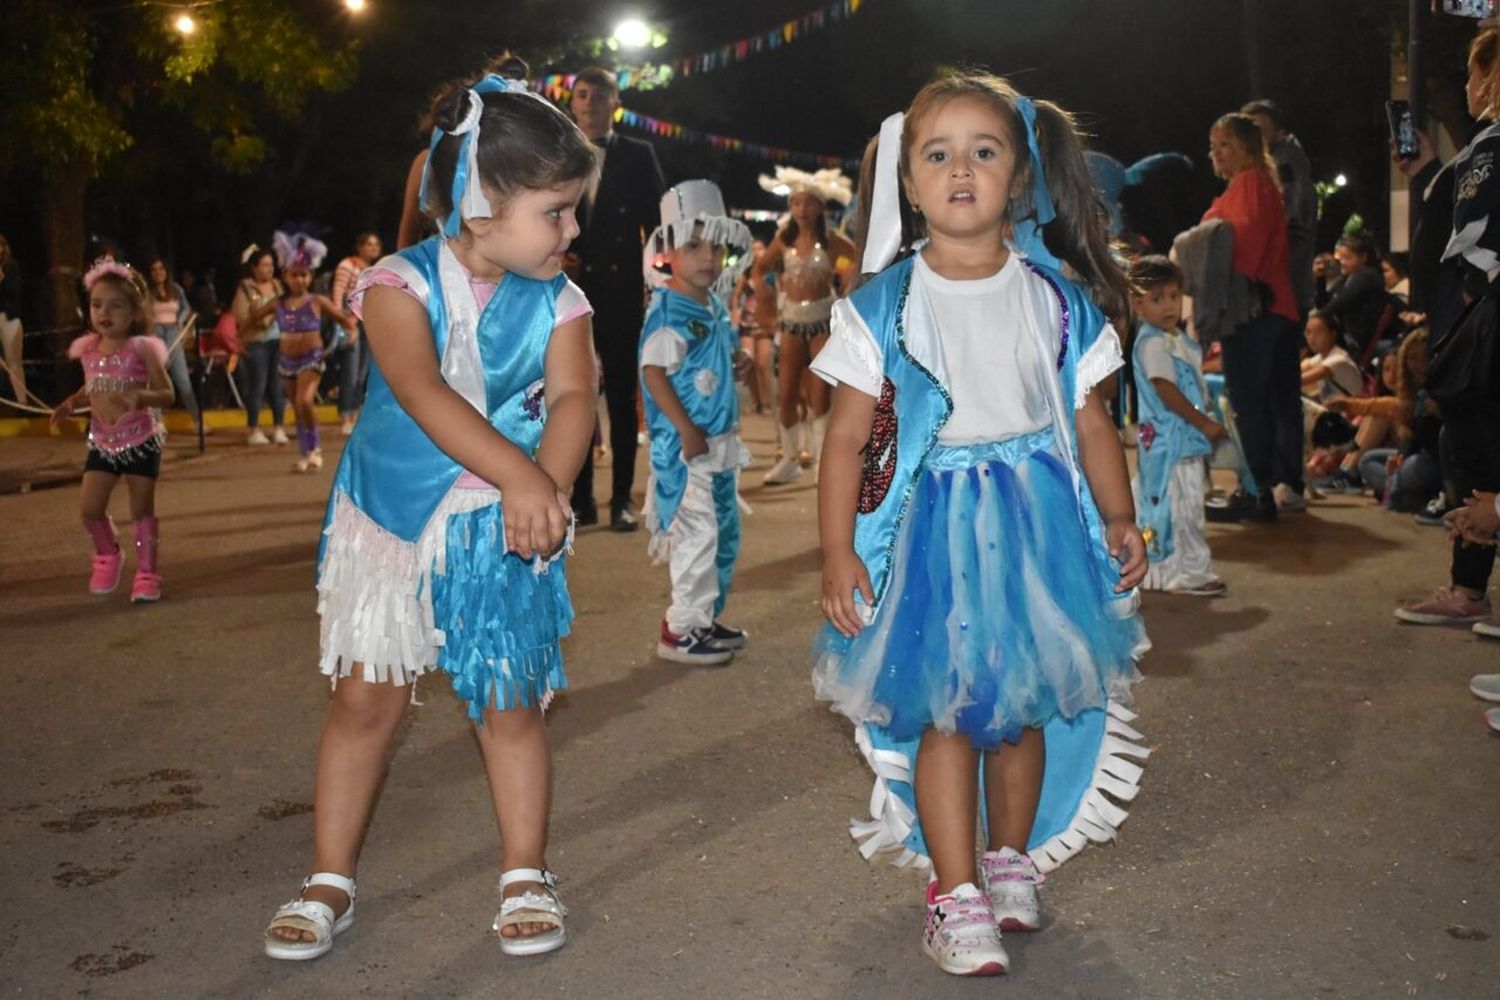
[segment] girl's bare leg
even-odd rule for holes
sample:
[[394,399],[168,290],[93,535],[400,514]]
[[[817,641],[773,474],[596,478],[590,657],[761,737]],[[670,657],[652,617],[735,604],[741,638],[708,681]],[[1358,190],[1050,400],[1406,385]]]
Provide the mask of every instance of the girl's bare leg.
[[[486,713],[483,725],[476,730],[489,781],[492,800],[501,836],[501,872],[521,868],[544,868],[550,807],[551,767],[547,733],[542,710],[536,706],[503,711],[492,709]],[[523,923],[502,928],[505,937],[529,936],[552,929],[549,923]],[[506,898],[529,890],[540,892],[542,887],[533,882],[518,882],[504,889]]]
[[961,734],[947,734],[930,728],[922,737],[916,763],[914,785],[918,813],[940,893],[950,892],[955,886],[967,882],[978,885],[975,850],[978,799],[977,778],[979,757],[968,736]]
[[311,429],[317,425],[316,404],[316,393],[320,375],[317,371],[299,373],[297,381],[295,401],[298,424]]
[[[376,795],[386,770],[388,752],[410,696],[410,688],[389,683],[370,683],[362,679],[363,664],[354,664],[352,676],[341,678],[333,692],[318,751],[314,801],[314,872],[334,872],[353,878]],[[312,886],[305,892],[304,899],[326,903],[339,915],[350,905],[346,893],[328,886]],[[311,933],[292,928],[277,928],[275,933],[289,941],[313,941]]]
[[767,406],[771,405],[774,382],[773,369],[773,355],[774,345],[772,337],[762,336],[753,339],[753,356],[764,399]]
[[[814,419],[828,415],[831,403],[831,386],[822,379],[809,371],[807,375],[806,395],[808,402],[809,418]],[[812,339],[809,361],[816,358],[828,341],[829,334],[822,334]]]
[[803,378],[807,371],[809,358],[806,341],[800,336],[785,331],[781,338],[781,345],[779,397],[779,420],[782,427],[795,427],[800,419],[800,408]]
[[764,404],[765,396],[759,376],[759,369],[753,364],[754,358],[754,338],[748,335],[740,336],[740,349],[751,359],[752,363],[749,371],[745,374],[744,378],[752,403],[757,413],[762,411]]
[[132,520],[138,522],[143,518],[155,516],[154,502],[156,491],[156,480],[150,477],[127,475],[125,479],[129,495]]
[[1042,729],[1026,728],[1017,744],[1002,744],[1001,748],[985,755],[985,787],[988,825],[987,850],[996,851],[1006,846],[1022,854],[1026,853],[1038,807],[1046,756]]
[[109,497],[120,476],[98,471],[86,471],[83,476],[80,494],[80,508],[81,516],[84,521],[95,521],[107,517]]

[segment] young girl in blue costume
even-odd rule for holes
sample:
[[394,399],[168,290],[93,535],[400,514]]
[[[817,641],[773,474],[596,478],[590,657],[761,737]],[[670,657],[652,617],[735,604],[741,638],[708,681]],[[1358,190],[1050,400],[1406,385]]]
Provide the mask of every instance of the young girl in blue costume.
[[[750,233],[743,223],[728,217],[718,186],[707,180],[690,180],[671,188],[661,200],[661,223],[646,245],[645,276],[656,289],[644,319],[639,362],[651,448],[651,476],[644,513],[653,557],[670,565],[672,600],[661,625],[657,656],[671,661],[702,665],[723,664],[746,645],[747,634],[720,622],[739,549],[738,477],[750,457],[739,437],[739,398],[735,381],[738,337],[722,300],[749,263]],[[727,254],[734,254],[735,266],[725,268]]]
[[[1040,926],[1035,887],[1047,872],[1093,840],[1110,839],[1126,814],[1102,794],[1131,799],[1141,770],[1120,755],[1145,755],[1122,707],[1146,644],[1135,589],[1147,567],[1115,425],[1094,388],[1123,362],[1118,338],[1100,311],[1121,312],[1126,285],[1108,250],[1103,219],[1070,115],[1054,105],[1023,98],[1002,78],[971,74],[941,78],[920,91],[907,115],[888,118],[879,135],[863,271],[879,272],[834,309],[832,340],[813,368],[836,386],[818,493],[826,626],[817,642],[814,688],[857,724],[857,741],[876,774],[871,820],[852,827],[866,857],[891,849],[898,864],[932,864],[922,945],[950,974],[993,975],[1007,970],[1000,929],[1033,930]],[[986,842],[976,865],[975,824],[983,818]]]
[[433,136],[422,200],[441,222],[441,233],[364,271],[351,299],[374,354],[365,409],[344,451],[330,496],[318,578],[322,670],[335,684],[316,765],[314,866],[297,899],[280,908],[264,934],[267,954],[282,959],[317,958],[353,920],[357,860],[393,736],[409,699],[407,686],[433,667],[445,670],[475,723],[501,834],[501,909],[494,925],[506,954],[536,954],[564,944],[564,910],[545,862],[551,766],[542,712],[552,692],[566,685],[558,642],[569,630],[572,612],[559,558],[570,531],[569,491],[589,444],[595,404],[590,309],[581,292],[560,274],[563,253],[578,231],[574,210],[595,161],[591,145],[569,118],[516,82],[489,76],[470,89],[458,89],[443,109]]

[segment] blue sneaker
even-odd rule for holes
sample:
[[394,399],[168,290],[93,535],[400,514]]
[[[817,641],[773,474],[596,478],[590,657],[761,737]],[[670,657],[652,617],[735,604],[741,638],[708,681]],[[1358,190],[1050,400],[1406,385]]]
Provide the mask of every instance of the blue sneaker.
[[715,642],[711,630],[706,628],[692,629],[683,634],[674,633],[663,620],[657,650],[658,657],[674,662],[699,665],[720,665],[730,662],[734,654],[731,650]]
[[713,642],[722,648],[732,650],[741,650],[747,645],[748,637],[747,631],[730,627],[718,621],[714,621],[709,632]]

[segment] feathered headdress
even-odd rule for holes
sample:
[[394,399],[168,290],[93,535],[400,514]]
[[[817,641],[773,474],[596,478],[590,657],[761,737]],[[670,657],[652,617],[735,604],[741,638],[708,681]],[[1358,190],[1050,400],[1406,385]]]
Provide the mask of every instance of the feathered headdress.
[[852,184],[849,178],[836,168],[825,168],[811,173],[789,166],[777,166],[775,176],[759,175],[759,185],[766,191],[786,197],[799,193],[812,193],[824,201],[834,201],[847,207],[853,200]]
[[315,270],[329,253],[326,245],[306,232],[277,230],[273,237],[273,250],[281,270]]

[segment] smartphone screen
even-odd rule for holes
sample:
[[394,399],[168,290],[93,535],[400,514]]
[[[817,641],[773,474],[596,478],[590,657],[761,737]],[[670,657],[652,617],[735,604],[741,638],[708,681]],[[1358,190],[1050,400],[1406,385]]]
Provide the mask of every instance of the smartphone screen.
[[1409,103],[1404,100],[1391,100],[1386,102],[1386,109],[1391,139],[1399,159],[1408,160],[1416,158],[1421,153],[1415,122]]
[[1498,0],[1441,0],[1441,8],[1444,13],[1477,19],[1493,18],[1497,13]]

